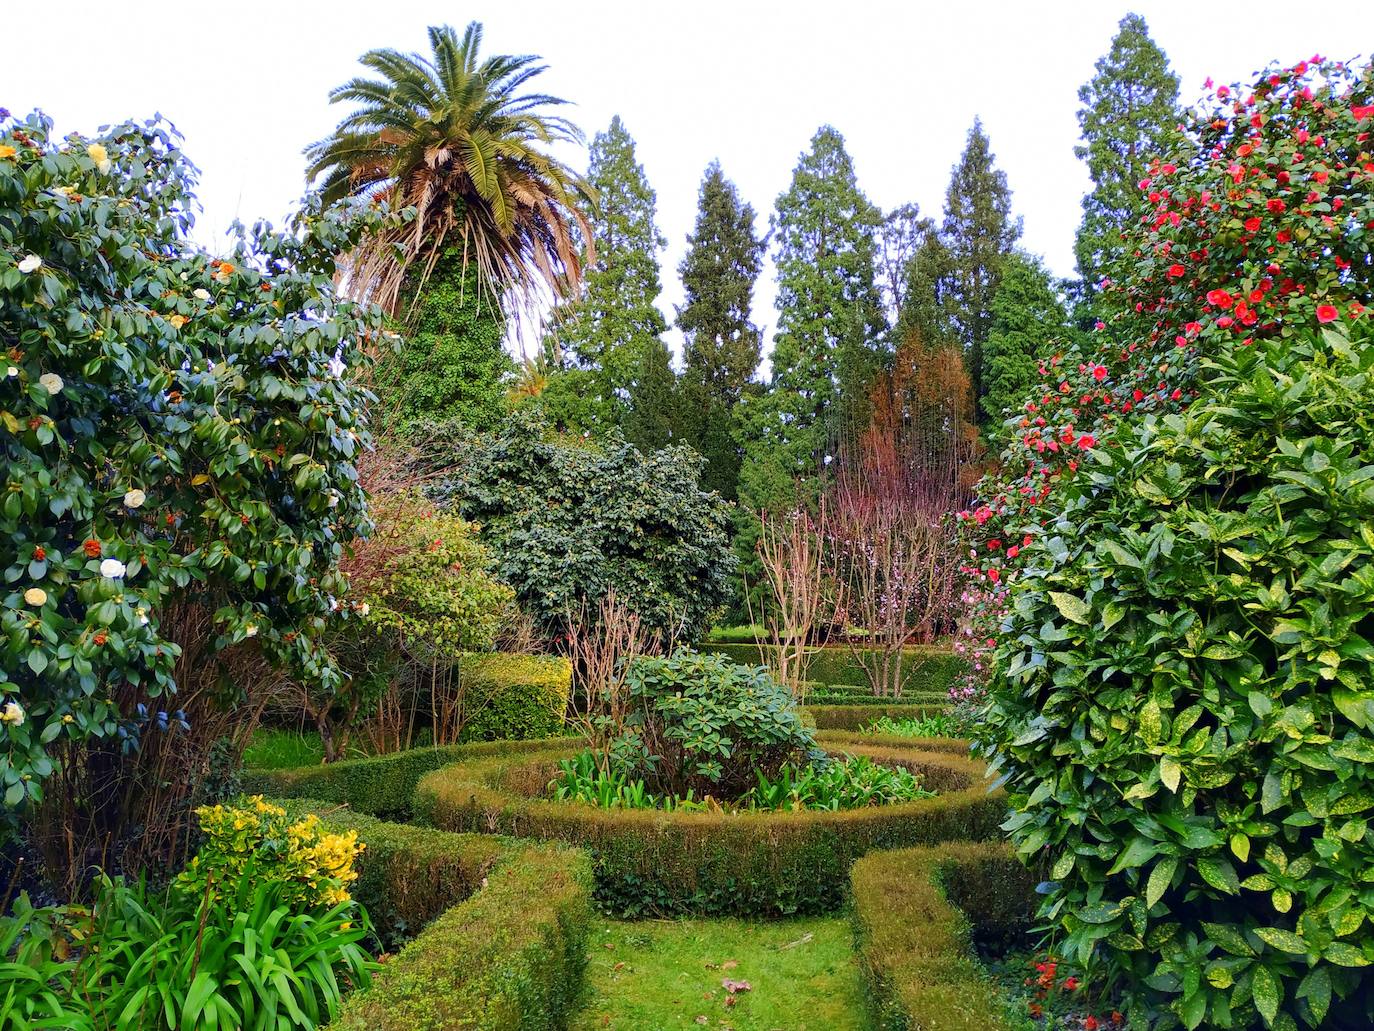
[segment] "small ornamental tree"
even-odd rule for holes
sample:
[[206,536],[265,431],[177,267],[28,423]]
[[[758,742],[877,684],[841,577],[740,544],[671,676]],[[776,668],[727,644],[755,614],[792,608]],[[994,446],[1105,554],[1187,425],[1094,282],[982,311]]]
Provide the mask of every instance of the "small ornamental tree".
[[[350,248],[362,223],[335,211],[306,210],[286,235],[259,224],[222,260],[203,253],[187,241],[195,173],[178,149],[174,132],[157,123],[119,125],[93,139],[51,140],[49,121],[36,115],[0,130],[0,574],[0,782],[8,809],[41,799],[45,780],[64,756],[63,784],[80,797],[80,820],[103,835],[141,818],[131,800],[140,781],[119,771],[160,749],[203,756],[208,743],[179,721],[176,674],[183,650],[195,645],[196,664],[213,670],[218,656],[250,648],[329,692],[341,681],[317,637],[346,586],[336,571],[343,548],[368,525],[364,495],[356,485],[355,460],[368,441],[363,419],[364,394],[342,372],[359,357],[360,340],[380,327],[375,313],[335,296],[333,255]],[[245,685],[229,684],[222,701],[231,705]]]
[[1051,869],[1044,915],[1065,931],[1064,947],[1083,961],[1103,960],[1127,995],[1133,1020],[1157,1026],[1365,1027],[1374,1014],[1362,968],[1374,964],[1374,847],[1365,823],[1374,801],[1374,698],[1368,613],[1374,597],[1374,514],[1367,485],[1374,464],[1372,283],[1374,85],[1369,73],[1317,59],[1267,73],[1249,88],[1222,87],[1192,115],[1187,137],[1196,149],[1153,164],[1126,254],[1101,297],[1106,313],[1091,341],[1046,363],[1049,386],[1028,401],[1000,478],[983,484],[984,503],[969,513],[975,662],[992,671],[979,742],[1007,782],[1013,813],[1006,826],[1020,851]]

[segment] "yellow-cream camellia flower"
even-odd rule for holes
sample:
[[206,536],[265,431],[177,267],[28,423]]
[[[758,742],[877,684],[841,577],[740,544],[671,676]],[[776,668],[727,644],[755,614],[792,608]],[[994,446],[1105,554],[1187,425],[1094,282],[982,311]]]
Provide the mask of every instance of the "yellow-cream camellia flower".
[[103,174],[108,173],[112,167],[109,159],[107,150],[102,144],[96,143],[92,143],[87,148],[87,153],[90,158],[95,161],[99,172]]
[[37,607],[44,605],[48,599],[46,591],[41,588],[35,587],[31,587],[24,592],[24,599],[27,604]]

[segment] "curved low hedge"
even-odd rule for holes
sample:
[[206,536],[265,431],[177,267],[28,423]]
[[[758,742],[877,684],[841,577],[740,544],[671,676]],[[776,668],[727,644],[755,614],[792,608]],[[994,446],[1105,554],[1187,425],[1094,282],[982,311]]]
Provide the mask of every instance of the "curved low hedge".
[[556,771],[556,760],[573,754],[577,746],[566,741],[520,755],[476,756],[425,775],[416,787],[414,809],[417,818],[449,830],[500,833],[580,845],[590,852],[597,880],[596,899],[604,909],[629,916],[681,913],[779,915],[833,911],[843,900],[850,863],[868,851],[952,840],[995,838],[1007,810],[1002,793],[987,790],[984,765],[960,753],[963,743],[821,734],[821,744],[917,770],[940,796],[901,804],[836,812],[698,813],[603,809],[537,797]]
[[813,720],[817,730],[854,731],[863,729],[885,716],[895,720],[916,719],[944,713],[947,706],[928,704],[900,705],[845,704],[805,705],[803,712]]
[[552,745],[568,745],[568,738],[512,741],[501,741],[418,748],[381,756],[341,761],[330,764],[286,769],[244,771],[241,782],[245,793],[270,795],[282,798],[306,798],[346,806],[367,815],[405,818],[409,815],[416,784],[425,774],[447,765],[470,758],[545,750]]
[[881,1031],[1007,1031],[1009,1025],[990,1001],[996,990],[975,956],[973,942],[1004,948],[1021,942],[1032,928],[1036,906],[1033,875],[1003,842],[978,842],[873,853],[852,864],[850,880],[860,964],[875,1025]]
[[290,800],[284,803],[293,812],[315,812],[332,831],[355,830],[366,847],[360,858],[360,877],[353,890],[377,923],[388,918],[402,922],[393,929],[419,933],[412,942],[384,964],[369,988],[349,996],[330,1031],[515,1031],[564,1027],[574,1010],[584,979],[593,879],[586,854],[556,845],[513,842],[486,835],[461,834],[386,822],[314,800]]
[[[936,646],[913,646],[906,649],[904,681],[904,692],[927,692],[947,696],[950,688],[964,671],[967,662],[947,648]],[[846,646],[825,646],[812,649],[809,676],[811,681],[825,685],[844,686],[867,685],[868,677]],[[766,665],[767,652],[774,646],[751,643],[708,643],[699,644],[698,651],[723,654],[744,665]]]

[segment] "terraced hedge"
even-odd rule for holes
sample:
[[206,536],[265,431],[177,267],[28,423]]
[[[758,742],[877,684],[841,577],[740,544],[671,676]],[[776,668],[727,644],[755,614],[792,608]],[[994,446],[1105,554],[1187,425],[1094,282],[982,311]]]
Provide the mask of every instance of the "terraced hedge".
[[1020,943],[1034,925],[1036,877],[1017,860],[1009,846],[1001,842],[964,843],[872,853],[852,864],[850,879],[860,963],[875,1026],[884,1031],[1008,1031],[1008,1024],[992,1003],[996,990],[974,955],[974,941],[998,950]]
[[556,771],[556,760],[572,754],[576,747],[563,741],[536,753],[476,756],[425,775],[416,787],[414,810],[417,818],[448,830],[493,832],[578,845],[590,852],[596,877],[596,899],[603,908],[628,916],[694,913],[770,916],[831,911],[842,902],[851,862],[868,851],[955,840],[996,838],[1007,808],[1001,792],[988,793],[982,764],[969,758],[962,743],[821,734],[820,743],[920,771],[939,797],[895,805],[836,812],[762,813],[688,813],[635,810],[606,810],[537,797]]
[[420,933],[376,974],[371,987],[349,996],[329,1031],[512,1031],[563,1028],[574,1010],[584,977],[593,880],[586,854],[556,845],[514,842],[488,835],[457,834],[382,821],[315,800],[291,800],[284,803],[295,812],[315,811],[332,830],[355,829],[366,846],[355,893],[385,933],[387,919],[405,924],[394,929]]
[[846,704],[830,705],[807,705],[802,711],[812,719],[817,730],[850,731],[862,730],[884,716],[897,720],[910,719],[919,719],[944,712],[947,706],[924,703],[900,705]]

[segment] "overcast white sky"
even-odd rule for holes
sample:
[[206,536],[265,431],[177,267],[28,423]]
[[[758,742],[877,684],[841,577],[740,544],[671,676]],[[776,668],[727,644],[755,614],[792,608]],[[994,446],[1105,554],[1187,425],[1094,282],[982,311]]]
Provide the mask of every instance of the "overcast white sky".
[[[973,118],[981,115],[1025,226],[1023,242],[1061,276],[1073,274],[1072,242],[1088,178],[1071,150],[1077,141],[1077,95],[1128,9],[1142,14],[1182,80],[1182,97],[1193,100],[1208,74],[1222,82],[1240,78],[1276,59],[1289,64],[1318,52],[1341,58],[1360,57],[1374,41],[1374,2],[1345,0],[1305,6],[1260,0],[1234,4],[1147,0],[1128,2],[848,0],[702,0],[672,4],[642,0],[414,2],[410,0],[202,4],[157,0],[47,3],[8,0],[0,24],[0,105],[20,114],[41,106],[64,132],[161,112],[185,134],[185,150],[203,172],[198,240],[213,248],[233,218],[281,220],[303,192],[302,146],[328,132],[343,112],[326,102],[328,90],[356,73],[358,55],[375,46],[424,51],[426,24],[484,22],[487,53],[539,53],[550,67],[537,86],[576,103],[572,113],[589,137],[619,113],[633,136],[657,197],[659,225],[670,244],[661,258],[665,290],[659,301],[670,321],[682,294],[675,271],[694,220],[698,184],[706,164],[716,157],[757,211],[761,228],[816,127],[830,122],[845,135],[864,191],[885,210],[911,200],[938,217],[949,175]],[[755,319],[770,332],[774,322],[772,268],[767,267],[755,295]],[[567,158],[584,168],[585,153]]]

